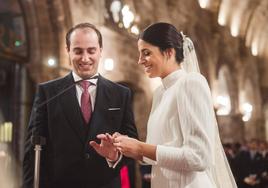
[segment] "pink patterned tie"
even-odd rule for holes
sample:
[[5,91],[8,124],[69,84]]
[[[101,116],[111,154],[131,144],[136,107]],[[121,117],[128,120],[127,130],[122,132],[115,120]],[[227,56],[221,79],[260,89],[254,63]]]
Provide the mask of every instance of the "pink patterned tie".
[[81,109],[85,122],[88,123],[90,119],[92,111],[91,107],[91,103],[90,94],[88,90],[89,85],[90,87],[90,82],[89,82],[85,80],[79,83],[83,89],[83,91],[81,97]]

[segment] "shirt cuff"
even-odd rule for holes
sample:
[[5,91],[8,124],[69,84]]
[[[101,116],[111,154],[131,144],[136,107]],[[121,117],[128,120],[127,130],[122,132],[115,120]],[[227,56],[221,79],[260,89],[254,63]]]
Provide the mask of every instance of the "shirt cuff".
[[153,165],[157,165],[157,161],[155,161],[149,158],[145,157],[142,158],[142,162],[143,162],[147,164]]
[[123,153],[119,153],[119,157],[116,161],[112,161],[106,158],[107,163],[110,168],[116,168],[116,167],[121,160],[123,155],[121,154]]

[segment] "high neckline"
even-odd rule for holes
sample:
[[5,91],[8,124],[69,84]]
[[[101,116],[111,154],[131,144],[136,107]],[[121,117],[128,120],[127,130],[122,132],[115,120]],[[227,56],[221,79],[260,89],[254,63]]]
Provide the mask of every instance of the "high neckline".
[[161,80],[165,90],[166,89],[167,89],[173,85],[179,78],[180,77],[183,75],[184,75],[185,71],[186,70],[180,69],[177,70],[171,73]]

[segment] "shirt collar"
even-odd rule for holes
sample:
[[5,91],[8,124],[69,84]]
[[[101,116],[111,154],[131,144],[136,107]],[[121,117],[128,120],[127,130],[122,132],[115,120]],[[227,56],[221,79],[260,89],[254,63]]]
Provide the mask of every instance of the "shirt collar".
[[[86,79],[86,80],[95,85],[97,85],[97,84],[99,73],[96,73],[96,74],[91,77],[91,78],[94,77],[94,78],[92,79],[88,78],[90,79]],[[76,82],[80,80],[84,80],[79,76],[73,71],[72,70],[72,75],[74,79],[75,83]]]

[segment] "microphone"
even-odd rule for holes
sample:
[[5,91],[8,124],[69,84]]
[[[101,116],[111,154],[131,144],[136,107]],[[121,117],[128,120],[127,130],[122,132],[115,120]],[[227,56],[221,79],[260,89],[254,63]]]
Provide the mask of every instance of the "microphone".
[[98,76],[93,76],[93,77],[81,79],[76,81],[72,84],[66,88],[62,90],[62,91],[58,93],[54,96],[46,100],[37,106],[36,109],[40,108],[46,104],[47,104],[52,101],[57,97],[61,95],[67,91],[80,82],[84,81],[85,80],[98,79]]

